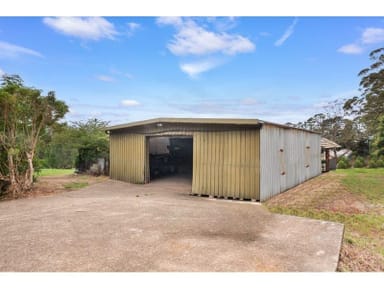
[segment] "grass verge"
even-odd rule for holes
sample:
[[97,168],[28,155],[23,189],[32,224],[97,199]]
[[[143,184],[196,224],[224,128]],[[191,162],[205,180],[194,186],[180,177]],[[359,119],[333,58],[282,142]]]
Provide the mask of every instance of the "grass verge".
[[37,174],[37,176],[61,176],[74,174],[75,169],[41,169]]
[[335,173],[347,176],[342,179],[342,183],[352,192],[356,194],[363,195],[372,204],[384,204],[384,168],[371,169],[357,168],[352,169],[338,170]]
[[322,220],[339,222],[345,224],[345,231],[338,269],[340,271],[384,271],[384,169],[347,169],[323,174],[269,200],[265,204],[270,211],[275,213],[299,216]]

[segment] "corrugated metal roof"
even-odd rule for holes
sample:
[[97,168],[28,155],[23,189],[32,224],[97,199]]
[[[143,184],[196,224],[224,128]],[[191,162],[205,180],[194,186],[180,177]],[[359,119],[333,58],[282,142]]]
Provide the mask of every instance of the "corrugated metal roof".
[[336,148],[340,148],[342,147],[338,144],[326,138],[322,137],[321,140],[321,148],[329,149]]
[[139,121],[123,124],[108,127],[104,130],[109,131],[130,128],[154,124],[174,123],[181,124],[203,124],[226,125],[230,125],[234,126],[238,125],[247,126],[260,126],[263,124],[268,124],[287,129],[295,129],[305,131],[312,133],[319,134],[315,132],[305,129],[297,128],[291,126],[280,124],[264,121],[257,119],[241,119],[219,118],[155,118],[150,120]]
[[133,127],[159,123],[159,124],[164,123],[169,123],[192,124],[212,124],[235,125],[258,125],[262,122],[256,119],[234,119],[212,118],[156,118],[148,120],[138,121],[109,127],[105,130],[114,130]]

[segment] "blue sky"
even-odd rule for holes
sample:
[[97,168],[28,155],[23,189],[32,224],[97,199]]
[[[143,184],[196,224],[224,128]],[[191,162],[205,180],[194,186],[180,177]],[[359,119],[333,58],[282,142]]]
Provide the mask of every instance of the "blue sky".
[[47,17],[0,17],[0,73],[19,74],[24,80],[26,85],[40,88],[47,92],[54,89],[58,98],[65,101],[71,109],[65,118],[69,121],[82,120],[94,117],[116,124],[157,117],[195,117],[254,118],[281,123],[302,121],[318,112],[322,112],[321,106],[332,100],[358,95],[358,72],[369,65],[369,52],[384,45],[384,17],[259,17],[250,17]]

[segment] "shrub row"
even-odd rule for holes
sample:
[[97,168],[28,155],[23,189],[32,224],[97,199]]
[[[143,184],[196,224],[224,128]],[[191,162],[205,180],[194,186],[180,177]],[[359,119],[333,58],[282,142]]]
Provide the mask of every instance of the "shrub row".
[[379,168],[384,167],[384,157],[382,156],[378,158],[376,157],[371,157],[364,159],[365,158],[359,156],[353,159],[348,159],[345,157],[341,157],[338,162],[337,167],[338,169],[357,168]]

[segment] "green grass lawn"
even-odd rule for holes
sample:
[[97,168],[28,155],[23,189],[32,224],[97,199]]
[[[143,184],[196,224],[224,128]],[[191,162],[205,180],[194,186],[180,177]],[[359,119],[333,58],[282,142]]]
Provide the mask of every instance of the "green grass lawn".
[[341,182],[352,192],[360,195],[364,195],[367,199],[367,200],[373,204],[384,204],[384,168],[369,169],[363,168],[355,168],[351,169],[340,169],[335,172],[339,174],[347,176]]
[[[341,169],[324,174],[316,178],[309,180],[311,188],[303,193],[304,185],[275,197],[264,203],[271,212],[339,222],[345,224],[345,231],[339,265],[339,271],[383,271],[384,267],[384,169],[354,168],[356,169]],[[356,206],[361,209],[353,210]]]
[[70,175],[74,173],[75,169],[41,169],[37,174],[37,176],[57,176]]

